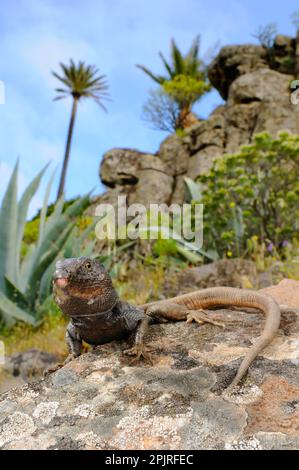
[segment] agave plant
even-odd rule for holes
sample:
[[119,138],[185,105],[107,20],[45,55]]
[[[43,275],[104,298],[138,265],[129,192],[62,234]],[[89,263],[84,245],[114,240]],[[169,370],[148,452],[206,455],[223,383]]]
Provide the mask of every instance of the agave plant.
[[[78,256],[80,246],[83,240],[92,228],[91,226],[79,237],[75,239],[73,233],[75,223],[74,218],[82,214],[89,201],[88,195],[76,200],[63,212],[64,201],[61,197],[55,205],[53,213],[47,218],[48,201],[54,174],[50,180],[47,187],[40,215],[39,235],[38,241],[30,246],[25,257],[21,260],[21,247],[29,205],[31,200],[38,188],[46,167],[36,176],[26,189],[18,203],[17,194],[18,162],[13,172],[2,202],[0,213],[0,310],[1,316],[7,324],[19,320],[32,324],[37,322],[40,308],[51,293],[51,280],[55,264],[58,257],[71,256]],[[85,249],[88,255],[93,249],[90,243]],[[81,251],[82,255],[86,254]]]
[[[139,227],[139,234],[146,238],[149,232],[157,237],[161,237],[163,239],[167,239],[169,238],[173,240],[175,244],[177,252],[188,261],[194,264],[202,263],[205,257],[206,258],[211,261],[216,261],[219,257],[217,252],[213,249],[205,250],[197,245],[195,242],[191,242],[186,239],[175,231],[175,227],[180,227],[181,223],[181,214],[177,214],[173,213],[172,220],[172,227],[169,227],[169,218],[164,219],[162,217],[157,224],[152,224],[148,227],[143,228]],[[184,179],[189,192],[191,201],[200,202],[202,195],[202,188],[200,183],[194,182],[191,178],[185,177]],[[183,217],[189,218],[190,214],[187,206],[186,213],[183,208],[182,218]]]

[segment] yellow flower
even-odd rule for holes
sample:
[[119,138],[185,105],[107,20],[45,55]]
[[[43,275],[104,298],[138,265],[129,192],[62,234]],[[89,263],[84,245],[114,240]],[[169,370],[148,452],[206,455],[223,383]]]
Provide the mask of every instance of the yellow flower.
[[232,257],[233,253],[231,251],[227,251],[227,255],[228,257]]
[[234,203],[236,202],[230,202],[229,207],[234,208],[236,204]]

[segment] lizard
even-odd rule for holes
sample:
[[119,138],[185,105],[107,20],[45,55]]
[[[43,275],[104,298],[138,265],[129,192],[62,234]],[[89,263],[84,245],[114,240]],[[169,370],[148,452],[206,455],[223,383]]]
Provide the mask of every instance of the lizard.
[[151,362],[151,358],[144,345],[144,339],[149,325],[156,322],[178,321],[195,322],[201,324],[206,322],[219,326],[223,326],[209,317],[205,310],[220,306],[248,307],[257,309],[264,313],[266,318],[264,328],[261,335],[248,350],[232,382],[228,388],[230,389],[238,385],[259,353],[270,343],[277,333],[280,324],[281,310],[279,305],[272,297],[255,291],[230,287],[212,287],[177,296],[172,298],[135,306],[121,300],[113,286],[112,280],[106,269],[98,260],[84,257],[66,259],[57,261],[56,268],[53,278],[53,292],[55,301],[65,315],[71,318],[66,330],[66,338],[69,354],[65,361],[51,369],[47,373],[53,372],[76,357],[81,355],[83,347],[83,341],[94,347],[116,340],[123,339],[134,333],[134,345],[122,353],[131,356],[135,356],[135,362],[142,358]]

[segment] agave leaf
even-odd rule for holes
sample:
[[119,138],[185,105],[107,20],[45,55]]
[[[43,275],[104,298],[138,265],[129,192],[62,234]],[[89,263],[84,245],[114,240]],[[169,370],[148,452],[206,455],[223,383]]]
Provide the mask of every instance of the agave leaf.
[[73,234],[67,238],[64,245],[51,264],[47,268],[42,276],[39,292],[39,300],[41,304],[43,303],[50,294],[51,290],[52,280],[54,270],[57,259],[63,258],[67,258],[76,257],[80,252],[80,256],[84,256],[89,257],[92,255],[96,241],[97,240],[92,240],[87,243],[83,250],[81,246],[83,242],[93,229],[96,222],[94,222],[84,230],[82,234],[79,237]]
[[21,267],[20,284],[20,288],[22,291],[26,290],[27,292],[30,287],[30,281],[37,266],[40,260],[44,253],[48,251],[53,244],[59,237],[64,230],[70,222],[66,218],[65,216],[61,215],[60,210],[63,206],[63,202],[62,200],[58,202],[58,205],[55,209],[54,213],[50,216],[46,222],[44,232],[43,238],[39,244],[35,245],[30,249],[25,258],[23,262]]
[[59,256],[59,253],[58,255],[46,269],[43,274],[41,279],[39,291],[39,304],[43,304],[49,296],[51,292],[51,288],[53,275],[55,268],[56,261]]
[[26,311],[29,307],[28,301],[27,299],[21,291],[5,276],[4,278],[5,284],[6,296],[12,301],[18,305],[21,309],[25,309]]
[[[21,275],[22,279],[22,289],[26,289],[26,295],[30,295],[32,303],[34,295],[34,290],[38,285],[38,283],[43,273],[42,268],[44,271],[47,267],[46,259],[50,264],[57,255],[65,241],[65,232],[69,236],[73,228],[73,223],[70,217],[79,216],[87,205],[88,205],[89,197],[84,197],[81,199],[76,201],[63,213],[62,213],[64,201],[62,197],[59,199],[51,216],[46,220],[44,230],[43,237],[39,245],[35,246],[26,256],[24,268]],[[43,258],[42,267],[41,269],[41,259]]]
[[70,234],[74,226],[74,222],[66,226],[60,236],[58,231],[55,243],[53,241],[48,249],[43,251],[38,259],[38,261],[34,266],[28,281],[28,285],[26,293],[32,304],[33,304],[39,290],[40,282],[43,274],[50,264],[54,261]]
[[64,204],[64,198],[65,197],[61,196],[55,205],[54,211],[53,212],[48,218],[47,220],[46,217],[42,223],[43,225],[42,229],[43,233],[41,238],[39,239],[38,246],[42,246],[41,245],[47,236],[47,235],[59,220],[61,218]]
[[21,264],[19,278],[18,287],[21,292],[24,293],[27,287],[27,283],[29,276],[30,271],[32,268],[32,263],[33,265],[35,255],[36,247],[35,245],[30,245],[26,254]]
[[[96,220],[94,220],[84,231],[79,235],[77,230],[74,232],[67,242],[65,249],[64,257],[66,258],[77,257],[79,252],[80,254],[81,252],[81,256],[85,256],[82,251],[82,246],[87,243],[86,242],[91,232],[93,231],[96,224]],[[95,242],[91,244],[89,240],[88,242],[88,246],[94,246]],[[84,252],[84,247],[83,250]]]
[[204,258],[193,251],[185,249],[184,247],[178,244],[177,245],[177,251],[189,261],[194,264],[198,264],[202,262]]
[[185,177],[184,179],[192,200],[194,200],[198,202],[200,202],[202,198],[202,187],[200,183],[194,181],[190,178],[189,177]]
[[86,207],[88,206],[90,198],[89,199],[90,193],[88,193],[88,194],[79,199],[75,201],[65,210],[64,214],[69,217],[74,217],[81,214]]
[[0,292],[0,312],[6,316],[6,317],[22,321],[29,324],[33,325],[37,324],[33,314],[31,314],[22,309],[21,309],[13,302],[4,295],[3,292]]
[[82,250],[81,248],[81,256],[86,257],[91,257],[94,251],[96,242],[95,240],[91,240]]
[[16,280],[17,232],[17,220],[18,216],[17,195],[18,161],[17,161],[2,202],[0,214],[0,241],[1,239],[0,248],[0,290],[4,291],[5,287],[4,276],[7,275],[14,283]]
[[28,208],[31,200],[38,188],[42,177],[46,170],[49,164],[47,164],[28,186],[24,192],[18,205],[18,242],[16,250],[17,257],[16,258],[17,285],[19,282],[19,274],[21,245],[24,232],[24,228],[28,211]]
[[54,178],[56,172],[56,168],[51,177],[47,186],[43,202],[43,204],[40,215],[39,233],[38,244],[40,244],[43,237],[46,218],[48,206],[49,197]]
[[176,242],[181,245],[186,249],[193,252],[198,253],[203,256],[213,261],[217,260],[218,258],[218,253],[214,250],[208,250],[206,251],[201,248],[198,248],[196,244],[187,241],[182,239],[176,239]]

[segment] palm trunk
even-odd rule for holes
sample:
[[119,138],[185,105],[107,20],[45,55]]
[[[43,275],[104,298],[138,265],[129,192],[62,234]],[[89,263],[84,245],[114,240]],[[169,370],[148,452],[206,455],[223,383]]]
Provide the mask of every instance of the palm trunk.
[[196,122],[197,122],[197,119],[191,110],[191,106],[189,104],[187,105],[182,106],[177,120],[177,128],[181,129],[185,129],[189,127]]
[[57,200],[61,197],[64,192],[65,182],[69,159],[70,153],[71,144],[73,132],[75,119],[76,115],[78,99],[74,97],[72,108],[70,121],[68,131],[67,140],[62,170],[60,180],[58,192],[57,196]]

